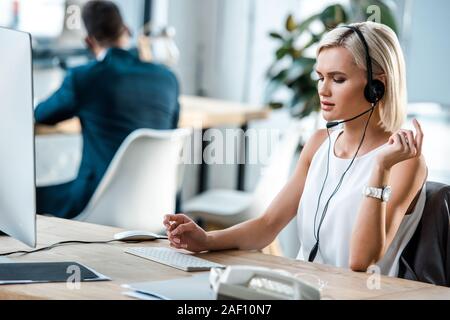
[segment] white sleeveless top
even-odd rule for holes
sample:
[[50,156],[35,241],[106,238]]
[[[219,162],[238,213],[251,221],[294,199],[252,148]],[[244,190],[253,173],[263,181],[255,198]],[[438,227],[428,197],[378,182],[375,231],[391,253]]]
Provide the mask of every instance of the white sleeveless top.
[[[359,208],[363,199],[362,190],[368,183],[376,155],[388,145],[385,144],[362,156],[357,157],[344,179],[340,188],[330,202],[320,230],[320,245],[314,262],[322,263],[345,268],[349,268],[349,253],[352,230],[357,217]],[[314,235],[314,220],[318,199],[325,177],[327,168],[328,146],[328,137],[317,151],[312,160],[307,176],[298,211],[298,231],[300,243],[300,248],[297,259],[307,261],[310,253],[316,242]],[[415,231],[421,217],[425,203],[425,183],[413,212],[404,216],[399,229],[385,255],[377,264],[382,274],[397,277],[399,257]],[[322,195],[316,221],[316,232],[325,205],[352,159],[340,159],[334,153],[334,146],[338,136],[344,130],[340,129],[330,133],[331,141],[329,171],[328,176]]]

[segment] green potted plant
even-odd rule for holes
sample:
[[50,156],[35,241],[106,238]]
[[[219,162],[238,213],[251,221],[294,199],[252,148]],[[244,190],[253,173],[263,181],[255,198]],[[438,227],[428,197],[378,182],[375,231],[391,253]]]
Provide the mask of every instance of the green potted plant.
[[[292,13],[287,17],[284,29],[280,32],[271,32],[269,36],[278,41],[279,46],[275,52],[275,60],[267,71],[268,85],[266,91],[266,100],[272,108],[288,107],[292,115],[298,117],[305,117],[313,111],[319,110],[320,104],[317,92],[317,83],[314,71],[314,67],[316,63],[314,47],[318,43],[325,32],[341,24],[346,24],[357,21],[373,20],[389,25],[395,32],[397,30],[391,1],[373,0],[352,0],[348,7],[338,4],[328,6],[323,11],[300,22],[296,21]],[[283,98],[277,98],[277,94],[284,90],[285,95]]]

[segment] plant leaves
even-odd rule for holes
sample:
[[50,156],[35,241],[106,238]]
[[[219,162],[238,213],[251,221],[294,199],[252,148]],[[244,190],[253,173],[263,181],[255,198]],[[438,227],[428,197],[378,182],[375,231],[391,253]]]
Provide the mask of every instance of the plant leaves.
[[303,107],[303,110],[301,110],[300,117],[304,117],[308,116],[311,112],[316,111],[318,111],[320,107],[320,102],[318,94],[317,93],[309,97],[305,101],[305,103]]
[[283,108],[284,106],[285,105],[281,102],[277,102],[279,101],[275,102],[269,102],[268,104],[270,108],[274,110]]
[[276,58],[277,60],[281,60],[284,56],[288,54],[290,50],[290,48],[284,46],[282,47],[276,51]]
[[276,39],[284,40],[284,39],[279,33],[275,32],[271,32],[270,31],[269,36]]
[[296,31],[298,36],[306,30],[311,24],[313,22],[320,17],[320,14],[316,14],[312,16],[303,21],[297,26],[297,30]]
[[294,48],[291,48],[290,53],[290,54],[294,60],[301,58],[303,52],[302,50],[298,50]]
[[289,69],[287,69],[286,80],[287,83],[293,82],[304,74],[306,75],[311,74],[311,73],[316,62],[316,59],[312,58],[305,57],[301,57],[296,59]]
[[273,77],[270,79],[272,80],[280,82],[284,82],[286,79],[289,72],[289,69],[284,69],[280,71]]
[[332,29],[338,26],[339,24],[348,22],[347,21],[347,15],[342,5],[338,4],[333,5],[329,6],[320,14],[320,19],[327,29]]
[[303,47],[303,51],[304,50],[319,42],[322,36],[325,34],[326,30],[325,30],[318,34],[311,33],[312,36],[310,41]]
[[295,30],[297,27],[297,25],[292,14],[289,14],[286,20],[285,26],[287,31],[291,32]]
[[266,86],[266,88],[264,94],[264,101],[266,101],[270,100],[275,93],[281,88],[284,87],[284,83],[277,80],[272,80],[274,79],[270,80]]

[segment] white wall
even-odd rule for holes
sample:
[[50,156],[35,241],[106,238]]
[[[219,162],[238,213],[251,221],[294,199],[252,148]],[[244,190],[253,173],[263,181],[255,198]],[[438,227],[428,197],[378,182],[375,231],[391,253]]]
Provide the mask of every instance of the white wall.
[[[244,1],[238,0],[168,0],[168,7],[167,24],[175,27],[177,34],[175,40],[180,51],[180,60],[175,69],[181,84],[183,94],[192,94],[262,105],[264,88],[266,82],[265,75],[266,70],[273,61],[276,42],[269,38],[268,33],[273,30],[281,30],[289,12],[299,13],[300,0],[289,0],[281,2],[274,0],[263,1],[249,0]],[[209,187],[234,188],[236,184],[236,166],[224,165],[213,165],[210,171]],[[248,166],[248,170],[246,185],[248,190],[252,190],[257,182],[260,171],[260,166]],[[250,124],[264,127],[275,126],[269,122]]]
[[137,37],[141,32],[144,18],[144,9],[145,5],[144,0],[113,0],[118,6],[122,14],[123,18],[125,22],[130,28],[133,34],[133,40],[136,41]]
[[281,2],[274,0],[261,1],[251,0],[187,0],[181,1],[169,0],[169,13],[167,23],[175,27],[177,31],[176,41],[181,53],[181,59],[176,70],[182,82],[185,94],[195,94],[199,92],[205,95],[225,99],[245,102],[258,103],[262,102],[262,89],[264,82],[264,72],[273,60],[276,43],[268,37],[269,31],[282,29],[288,12],[298,12],[300,0],[289,0]]
[[405,9],[406,13],[405,17],[403,43],[405,50],[405,56],[407,67],[408,93],[410,102],[433,102],[445,105],[450,107],[450,65],[449,61],[450,53],[450,44],[448,32],[450,28],[450,21],[449,17],[450,9],[450,2],[445,0],[436,0],[432,1],[418,0],[405,0]]

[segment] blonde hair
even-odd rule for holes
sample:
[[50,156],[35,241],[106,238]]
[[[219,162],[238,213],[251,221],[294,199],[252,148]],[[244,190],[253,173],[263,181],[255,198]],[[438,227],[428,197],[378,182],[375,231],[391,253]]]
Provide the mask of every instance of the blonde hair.
[[[371,22],[363,22],[351,24],[362,32],[369,48],[369,53],[372,61],[373,79],[377,76],[384,75],[386,80],[385,87],[385,93],[379,104],[380,124],[386,132],[395,132],[400,129],[406,117],[407,92],[406,87],[406,76],[404,56],[397,37],[393,30],[387,26],[379,23]],[[327,48],[342,47],[346,48],[353,56],[357,66],[367,71],[366,60],[366,53],[363,44],[357,34],[349,28],[337,27],[324,35],[319,44],[317,55],[323,50]]]

